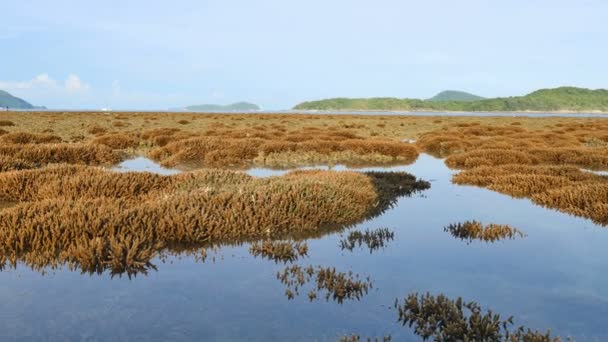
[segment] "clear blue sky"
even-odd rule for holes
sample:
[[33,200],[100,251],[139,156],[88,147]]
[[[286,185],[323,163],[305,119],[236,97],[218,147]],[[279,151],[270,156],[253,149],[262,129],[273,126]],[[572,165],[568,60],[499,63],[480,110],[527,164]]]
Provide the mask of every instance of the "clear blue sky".
[[284,109],[304,100],[343,96],[350,97],[390,96],[426,98],[443,89],[460,89],[486,96],[519,95],[538,88],[569,85],[608,89],[608,0],[427,0],[423,1],[389,0],[300,0],[134,1],[5,0],[0,2],[0,87],[35,104],[56,108],[162,109],[200,103],[226,103],[243,100],[255,102],[267,109]]

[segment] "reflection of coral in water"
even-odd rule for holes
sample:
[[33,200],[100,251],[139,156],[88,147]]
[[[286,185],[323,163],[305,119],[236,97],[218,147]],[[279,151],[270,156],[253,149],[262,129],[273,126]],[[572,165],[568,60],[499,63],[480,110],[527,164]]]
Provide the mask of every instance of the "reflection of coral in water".
[[494,224],[492,223],[485,226],[481,223],[476,221],[466,221],[462,223],[451,224],[444,228],[444,231],[448,232],[456,238],[470,242],[477,240],[488,242],[493,242],[504,239],[514,239],[518,237],[525,237],[526,235],[517,229],[507,225]]
[[405,326],[414,327],[415,333],[425,340],[431,338],[437,341],[533,341],[543,342],[561,341],[561,338],[552,338],[549,332],[543,333],[523,327],[513,328],[513,316],[503,319],[498,315],[489,310],[485,313],[476,302],[465,302],[460,297],[455,300],[450,299],[442,294],[435,296],[428,293],[424,295],[414,293],[405,298],[401,304],[396,298],[394,306],[398,311],[398,321]]
[[249,250],[253,256],[260,256],[277,262],[284,262],[284,263],[296,261],[301,257],[307,256],[308,250],[308,245],[304,242],[276,241],[268,240],[266,241],[252,243]]
[[312,282],[315,284],[308,294],[310,301],[316,299],[319,292],[325,292],[324,296],[326,300],[332,299],[342,304],[345,299],[353,299],[358,300],[372,288],[372,283],[368,276],[365,280],[361,280],[358,274],[353,274],[351,270],[347,273],[339,272],[334,268],[317,266],[317,267],[310,266],[303,268],[297,265],[286,267],[283,271],[277,273],[277,278],[287,287],[285,292],[288,299],[292,299],[299,294],[300,287]]
[[372,339],[373,338],[369,338],[369,337],[364,340],[358,335],[354,334],[353,335],[341,337],[340,342],[358,342],[362,341],[373,342],[388,342],[392,341],[392,339],[391,335],[384,336],[381,338],[376,337]]
[[357,247],[365,245],[369,250],[371,254],[374,251],[385,247],[388,242],[394,239],[394,232],[392,232],[387,228],[381,228],[381,229],[361,231],[354,231],[349,233],[348,236],[340,241],[340,249],[352,251]]

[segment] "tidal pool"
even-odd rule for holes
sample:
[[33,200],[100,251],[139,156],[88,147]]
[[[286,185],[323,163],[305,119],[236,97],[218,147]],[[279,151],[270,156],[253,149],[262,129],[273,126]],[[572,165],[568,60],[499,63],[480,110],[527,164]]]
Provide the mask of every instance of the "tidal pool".
[[[483,307],[505,316],[514,315],[516,324],[540,330],[551,329],[553,334],[573,337],[579,341],[608,341],[608,326],[604,323],[608,310],[608,230],[587,220],[540,207],[525,199],[516,199],[480,188],[451,184],[453,172],[441,160],[423,154],[413,165],[384,168],[368,168],[359,170],[406,171],[431,182],[431,188],[411,197],[400,198],[395,207],[381,215],[342,232],[308,240],[308,256],[293,263],[303,267],[312,266],[334,267],[341,272],[352,272],[372,281],[374,287],[359,300],[345,300],[343,304],[323,298],[310,302],[305,291],[290,301],[285,295],[285,286],[275,276],[288,265],[250,256],[248,244],[218,247],[203,261],[188,255],[178,255],[154,260],[157,269],[133,278],[92,275],[61,269],[42,274],[23,265],[0,272],[0,340],[199,341],[203,340],[290,341],[337,341],[342,335],[358,334],[362,337],[380,337],[390,334],[394,341],[418,341],[412,330],[397,323],[398,315],[392,305],[396,298],[402,299],[412,292],[428,292],[476,301]],[[467,220],[511,225],[528,234],[525,238],[490,243],[475,241],[468,244],[443,231],[446,225]],[[383,247],[371,251],[367,248],[341,249],[341,241],[353,230],[373,230],[387,227],[394,235]],[[134,170],[159,172],[152,163],[140,168],[146,160],[121,163],[121,171]],[[257,176],[281,175],[285,170],[251,169],[248,173]],[[333,170],[345,170],[344,166],[334,166]]]
[[131,171],[142,172],[149,172],[164,175],[168,175],[177,174],[181,172],[181,171],[173,169],[165,168],[151,160],[142,156],[126,160],[120,163],[111,170],[122,172],[127,172]]

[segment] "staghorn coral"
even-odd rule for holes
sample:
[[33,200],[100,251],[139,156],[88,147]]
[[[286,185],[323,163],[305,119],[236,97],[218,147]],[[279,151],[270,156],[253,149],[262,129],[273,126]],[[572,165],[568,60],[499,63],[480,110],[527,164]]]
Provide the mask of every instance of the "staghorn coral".
[[61,137],[53,135],[45,134],[39,134],[24,132],[16,132],[12,133],[5,134],[0,137],[0,143],[7,144],[38,144],[55,143],[59,143],[62,141]]
[[580,169],[601,170],[608,169],[608,148],[606,147],[608,124],[600,119],[582,124],[560,124],[553,128],[531,131],[518,126],[497,127],[481,125],[469,127],[449,127],[444,130],[427,133],[417,141],[418,147],[431,154],[447,158],[445,162],[450,168],[465,169],[453,178],[454,183],[480,186],[516,197],[527,197],[537,204],[591,219],[595,222],[604,225],[608,225],[608,208],[604,203],[604,189],[608,178],[581,171]]
[[14,157],[0,155],[0,172],[28,169],[34,168],[35,166],[34,164],[21,159],[13,158]]
[[454,155],[447,158],[445,164],[452,168],[461,168],[466,169],[481,166],[492,166],[508,164],[515,164],[524,165],[537,164],[538,162],[534,157],[526,153],[512,150],[496,149],[484,149],[480,150],[474,150],[472,151]]
[[136,135],[132,134],[116,133],[99,136],[93,139],[92,143],[107,146],[113,149],[122,149],[135,148],[139,146],[140,140]]
[[54,166],[41,169],[0,173],[0,202],[17,203],[0,211],[0,253],[4,265],[15,266],[20,261],[37,269],[66,265],[88,272],[132,273],[149,268],[151,258],[164,249],[179,246],[199,247],[209,243],[275,238],[285,238],[298,235],[314,235],[354,223],[383,211],[400,196],[427,188],[429,183],[417,181],[408,174],[397,174],[390,177],[351,172],[307,171],[292,172],[284,176],[259,179],[237,172],[222,170],[204,170],[168,176],[145,173],[116,173],[92,167],[76,166]]
[[73,200],[80,199],[93,199],[101,197],[108,198],[140,200],[145,195],[154,190],[159,191],[165,190],[178,177],[172,178],[150,173],[138,173],[134,172],[122,173],[112,173],[99,168],[73,165],[56,165],[40,169],[17,172],[9,172],[0,174],[0,200],[30,202],[58,198],[64,198]]
[[536,193],[531,196],[532,200],[536,203],[548,207],[558,209],[577,216],[581,216],[589,218],[598,223],[604,225],[608,225],[608,183],[603,179],[606,177],[596,176],[602,178],[602,181],[594,182],[569,184],[556,188]]
[[[222,167],[252,165],[284,166],[320,163],[350,163],[350,165],[408,163],[414,160],[417,152],[413,145],[401,142],[419,139],[417,146],[429,152],[433,143],[445,155],[464,152],[473,147],[501,149],[518,148],[555,148],[570,147],[607,148],[606,125],[599,119],[570,118],[519,118],[521,125],[512,126],[513,119],[495,117],[481,118],[451,117],[442,119],[406,116],[321,115],[252,114],[198,114],[178,117],[171,113],[85,113],[31,112],[26,115],[15,112],[1,113],[1,118],[10,121],[27,133],[51,132],[66,141],[90,143],[101,134],[121,134],[140,141],[139,145],[128,149],[135,149],[137,153],[145,154],[173,143],[190,139],[216,139],[236,140],[237,145],[257,139],[263,140],[263,150],[258,150],[253,159],[239,160],[238,146],[233,153],[227,148],[210,157],[209,164],[186,145],[181,146],[186,150],[177,157],[170,151],[159,151],[161,160],[185,167],[215,166]],[[183,117],[191,122],[187,125],[182,125],[176,122]],[[237,157],[222,162],[222,157],[232,155]],[[111,126],[116,121],[120,122],[120,127]]]
[[588,172],[583,172],[579,168],[570,166],[533,166],[505,165],[496,167],[479,167],[464,171],[452,177],[455,183],[481,186],[516,197],[529,197],[534,203],[544,206],[591,219],[595,222],[604,225],[608,224],[608,211],[605,205],[606,201],[606,189],[608,185],[608,178]]
[[221,167],[230,166],[247,166],[253,164],[274,166],[295,165],[331,162],[336,163],[358,164],[389,163],[393,162],[412,163],[418,156],[418,150],[412,145],[407,143],[384,140],[364,139],[348,132],[318,131],[291,132],[287,135],[281,131],[232,130],[208,131],[205,136],[180,139],[172,142],[164,141],[161,147],[151,151],[149,156],[167,166],[176,166],[180,165]]
[[37,166],[37,167],[49,164],[58,163],[62,163],[86,165],[111,165],[117,163],[123,158],[122,154],[104,146],[81,144],[74,144],[60,143],[58,144],[0,144],[0,156],[7,156],[15,159],[19,159]]
[[107,132],[107,129],[95,123],[90,125],[89,126],[86,132],[90,134],[97,135],[103,134]]

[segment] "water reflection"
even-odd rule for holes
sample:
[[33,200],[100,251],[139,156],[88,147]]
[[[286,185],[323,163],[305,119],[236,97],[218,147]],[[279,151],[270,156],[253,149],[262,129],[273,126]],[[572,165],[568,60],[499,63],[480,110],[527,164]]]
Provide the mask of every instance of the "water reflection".
[[296,296],[308,285],[308,299],[311,301],[316,300],[319,294],[323,296],[327,302],[330,298],[340,304],[347,300],[360,300],[363,295],[367,294],[373,285],[369,277],[361,279],[359,275],[349,271],[347,273],[338,271],[334,268],[330,267],[313,266],[303,267],[296,265],[286,267],[282,272],[278,272],[276,276],[278,280],[286,286],[285,293],[288,299],[292,299]]
[[265,241],[252,243],[249,250],[252,255],[256,257],[259,256],[276,262],[290,263],[308,255],[308,245],[303,242],[277,241],[267,240],[269,241]]
[[436,341],[520,341],[555,342],[561,341],[560,338],[552,337],[549,331],[542,333],[522,326],[514,327],[514,316],[505,319],[489,310],[484,313],[480,305],[474,301],[466,302],[460,297],[453,300],[442,294],[435,296],[428,293],[421,295],[414,293],[409,295],[401,303],[396,298],[394,306],[398,312],[398,321],[404,326],[413,327],[416,334],[424,340],[432,338]]
[[[363,111],[351,110],[297,110],[290,109],[286,110],[275,110],[251,111],[248,113],[271,114],[288,114],[319,115],[383,115],[408,116],[431,116],[435,117],[440,116],[471,117],[585,117],[606,118],[608,114],[604,113],[571,113],[555,112],[551,113],[537,112],[441,112],[423,111],[419,112],[405,111],[392,111],[370,110]],[[210,113],[221,115],[242,115],[243,111],[214,111],[196,112],[188,111],[184,113],[200,114],[204,115]],[[137,110],[138,113],[161,113],[163,112],[168,113],[185,112],[178,109],[164,110]],[[47,111],[78,112],[82,112],[82,110],[60,109],[53,109]],[[111,110],[114,113],[132,113],[132,111]],[[31,111],[28,109],[11,109],[11,111]],[[41,111],[37,108],[36,111]]]
[[126,160],[113,167],[112,170],[120,172],[149,172],[164,175],[170,175],[177,174],[181,172],[180,170],[165,168],[150,159],[142,156]]
[[508,225],[501,225],[492,223],[484,226],[482,223],[475,221],[467,221],[460,223],[456,223],[450,224],[444,228],[444,232],[449,232],[453,237],[467,242],[467,244],[471,243],[473,240],[477,240],[487,242],[495,242],[500,240],[521,238],[526,237],[526,234]]
[[585,169],[581,169],[581,171],[586,172],[587,172],[602,176],[608,176],[608,171],[602,171]]
[[[450,180],[455,171],[446,168],[443,161],[423,154],[415,164],[385,170],[408,172],[425,179],[432,179],[432,187],[419,196],[398,198],[391,210],[355,226],[352,230],[364,231],[378,227],[391,227],[394,237],[386,247],[371,254],[363,248],[342,254],[339,247],[345,233],[335,232],[307,240],[308,250],[306,265],[330,266],[344,272],[348,270],[373,279],[373,289],[358,300],[346,300],[339,306],[331,299],[309,301],[308,294],[315,284],[309,282],[293,300],[285,300],[285,286],[274,276],[286,266],[250,256],[248,243],[218,247],[213,253],[207,248],[206,260],[182,253],[151,259],[159,270],[144,277],[111,279],[109,274],[91,277],[67,270],[58,270],[44,276],[23,267],[0,272],[0,340],[78,340],[89,339],[119,341],[138,339],[149,341],[233,340],[262,341],[279,340],[302,341],[335,341],[346,335],[375,336],[391,335],[395,341],[420,341],[413,329],[404,329],[395,324],[397,314],[390,304],[393,299],[414,292],[444,293],[449,299],[461,296],[509,317],[513,315],[517,324],[562,336],[570,336],[579,341],[608,341],[608,326],[604,323],[608,312],[608,230],[587,220],[537,206],[524,199],[516,199],[485,189],[452,184]],[[462,222],[471,218],[484,222],[497,222],[521,229],[530,236],[510,243],[480,244],[466,245],[443,231],[442,227],[451,222]],[[384,170],[376,168],[362,171]]]
[[387,228],[380,228],[382,229],[359,231],[360,230],[351,231],[348,236],[340,241],[340,248],[343,250],[353,251],[357,247],[366,246],[370,253],[370,254],[376,250],[384,248],[388,243],[390,241],[394,239],[394,233]]
[[358,342],[362,341],[373,342],[388,342],[392,341],[392,339],[391,335],[384,336],[381,338],[376,337],[372,338],[369,337],[365,339],[362,339],[359,335],[353,334],[354,335],[347,336],[343,336],[340,340],[340,342]]

